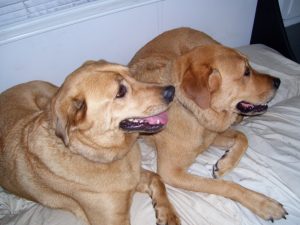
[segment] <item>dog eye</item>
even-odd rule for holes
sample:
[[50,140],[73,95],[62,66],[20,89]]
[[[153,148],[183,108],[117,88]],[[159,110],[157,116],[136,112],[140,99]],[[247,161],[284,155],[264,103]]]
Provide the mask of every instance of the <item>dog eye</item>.
[[244,72],[244,76],[250,76],[250,72],[251,73],[249,66],[248,68],[247,66]]
[[127,91],[126,85],[125,87],[123,84],[120,84],[118,92],[116,96],[116,98],[122,98],[126,95]]

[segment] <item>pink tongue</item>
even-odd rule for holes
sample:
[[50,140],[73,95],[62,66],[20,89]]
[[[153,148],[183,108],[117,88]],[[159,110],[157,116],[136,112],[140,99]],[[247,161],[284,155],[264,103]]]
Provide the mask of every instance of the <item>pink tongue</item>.
[[150,124],[163,124],[163,125],[167,124],[168,120],[168,117],[166,112],[163,112],[157,115],[145,118],[146,121]]
[[254,105],[246,102],[242,102],[242,105],[245,107],[250,107]]

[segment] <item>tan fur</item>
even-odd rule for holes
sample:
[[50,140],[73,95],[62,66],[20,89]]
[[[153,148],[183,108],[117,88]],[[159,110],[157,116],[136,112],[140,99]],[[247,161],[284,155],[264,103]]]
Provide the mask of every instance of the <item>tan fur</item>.
[[[2,93],[0,99],[0,185],[12,193],[54,208],[69,210],[89,225],[130,225],[129,211],[133,195],[136,190],[149,193],[156,205],[158,223],[176,225],[180,223],[178,218],[166,195],[166,190],[158,175],[140,168],[140,151],[136,141],[138,133],[126,133],[119,129],[119,122],[124,119],[138,116],[143,117],[167,110],[168,105],[163,99],[162,95],[163,85],[151,85],[138,82],[129,76],[128,68],[123,66],[102,61],[97,62],[89,61],[66,78],[62,86],[58,88],[46,82],[36,81],[18,85]],[[127,87],[128,91],[125,98],[116,98],[121,83]]]
[[150,137],[144,137],[149,141],[154,142],[158,153],[158,172],[166,183],[179,188],[195,191],[221,195],[239,202],[261,217],[267,220],[279,219],[285,216],[285,211],[281,204],[263,195],[245,188],[237,184],[219,179],[204,178],[189,174],[187,170],[194,161],[196,157],[212,145],[228,150],[213,168],[213,176],[217,178],[232,170],[238,163],[248,146],[247,137],[242,133],[229,127],[241,118],[236,108],[237,103],[244,100],[256,104],[266,103],[273,97],[276,91],[274,87],[274,77],[259,73],[250,67],[248,60],[245,56],[233,49],[223,46],[204,33],[188,28],[180,28],[163,33],[151,41],[138,51],[129,64],[131,70],[135,78],[142,81],[164,84],[170,83],[176,86],[176,98],[169,112],[170,121],[165,131]]

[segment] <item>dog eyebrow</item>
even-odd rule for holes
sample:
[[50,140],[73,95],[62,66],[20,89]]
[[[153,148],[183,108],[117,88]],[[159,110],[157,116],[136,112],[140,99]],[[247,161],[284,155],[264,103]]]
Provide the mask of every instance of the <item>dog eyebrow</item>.
[[245,66],[251,67],[248,59],[246,58],[244,58]]
[[122,83],[123,80],[125,80],[123,76],[122,75],[118,73],[116,79],[116,80],[118,83]]

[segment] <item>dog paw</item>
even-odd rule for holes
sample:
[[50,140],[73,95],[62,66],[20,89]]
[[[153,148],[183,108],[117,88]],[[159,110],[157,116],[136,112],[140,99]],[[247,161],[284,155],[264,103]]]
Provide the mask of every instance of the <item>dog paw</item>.
[[229,150],[227,150],[217,162],[213,165],[213,169],[212,174],[213,178],[215,178],[215,179],[223,176],[233,168],[230,158],[228,157],[227,156],[229,152]]
[[179,218],[177,214],[173,208],[171,206],[167,207],[162,206],[160,207],[155,208],[157,221],[156,224],[159,225],[180,225],[181,223]]
[[274,222],[274,220],[285,219],[288,214],[286,210],[284,208],[282,204],[270,198],[267,198],[262,202],[260,204],[261,207],[258,207],[256,213],[261,217],[266,220],[268,220],[272,222]]

